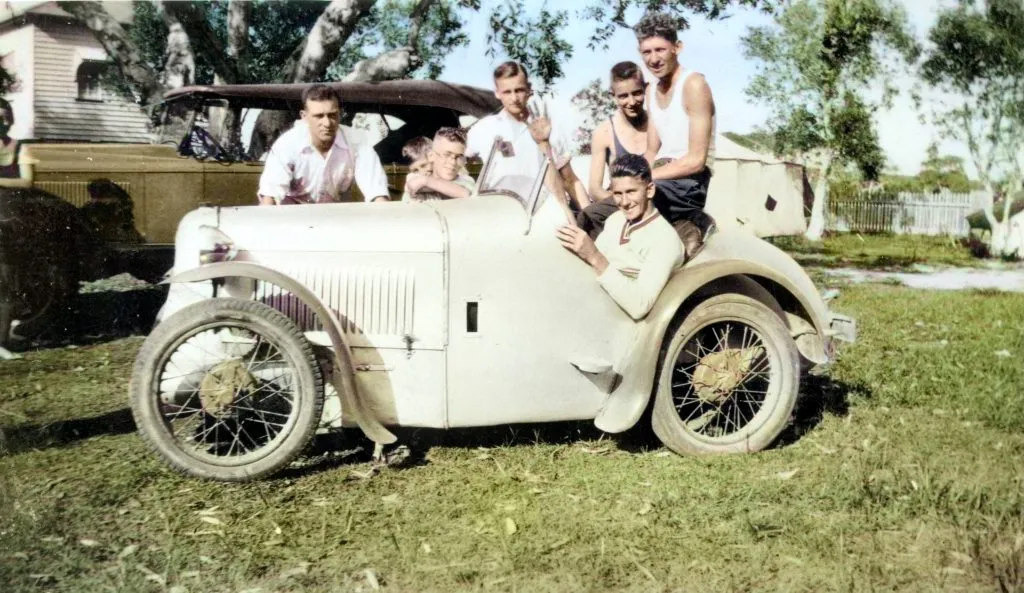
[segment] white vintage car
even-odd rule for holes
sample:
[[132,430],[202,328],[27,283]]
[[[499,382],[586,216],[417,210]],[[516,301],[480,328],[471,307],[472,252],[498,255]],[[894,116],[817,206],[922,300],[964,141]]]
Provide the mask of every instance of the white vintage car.
[[591,269],[557,242],[554,229],[565,222],[565,208],[540,181],[507,171],[501,154],[492,149],[471,198],[417,203],[296,205],[199,208],[180,222],[170,293],[156,326],[139,353],[131,383],[131,407],[143,438],[170,466],[189,475],[240,482],[267,476],[290,463],[318,431],[357,426],[377,444],[395,442],[389,426],[447,428],[590,419],[604,432],[621,433],[647,417],[663,444],[679,454],[750,452],[768,447],[788,424],[804,372],[833,358],[836,339],[854,340],[854,320],[830,312],[809,277],[788,255],[744,230],[721,230],[669,281],[649,315],[635,322],[601,289]]

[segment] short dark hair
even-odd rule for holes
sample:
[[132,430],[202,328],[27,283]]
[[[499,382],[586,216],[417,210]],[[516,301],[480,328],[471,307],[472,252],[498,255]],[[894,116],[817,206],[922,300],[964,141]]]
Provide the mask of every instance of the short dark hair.
[[527,71],[517,62],[510,60],[498,65],[493,72],[493,78],[496,80],[515,77],[521,74],[528,80],[529,79]]
[[436,131],[434,138],[443,138],[449,141],[466,145],[467,143],[467,133],[463,128],[455,127],[441,127]]
[[653,37],[660,37],[672,43],[676,43],[678,40],[677,32],[681,27],[679,21],[668,14],[663,12],[658,12],[654,13],[646,13],[633,28],[635,34],[639,43]]
[[615,160],[610,167],[610,178],[625,177],[632,177],[637,178],[646,183],[652,182],[652,175],[650,167],[645,157],[638,154],[626,153]]
[[425,136],[419,136],[411,139],[404,145],[401,152],[403,157],[412,163],[425,158],[430,150],[432,145],[431,139]]
[[644,82],[644,77],[638,65],[631,61],[625,61],[615,64],[611,69],[610,74],[611,84],[618,82],[633,79],[637,80],[642,86]]
[[322,83],[318,83],[310,86],[305,89],[302,94],[302,108],[304,109],[309,101],[325,101],[332,100],[336,102],[340,108],[341,104],[341,100],[337,92],[330,86]]

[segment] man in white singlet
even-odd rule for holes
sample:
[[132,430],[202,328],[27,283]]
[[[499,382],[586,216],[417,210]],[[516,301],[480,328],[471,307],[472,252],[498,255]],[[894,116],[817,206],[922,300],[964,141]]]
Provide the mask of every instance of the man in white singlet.
[[654,200],[655,205],[664,217],[677,228],[685,243],[700,239],[714,223],[704,211],[711,171],[708,165],[714,152],[715,106],[709,85],[702,74],[686,70],[680,65],[678,56],[684,46],[677,36],[677,22],[665,13],[648,13],[634,27],[641,56],[647,68],[658,81],[648,90],[647,111],[651,124],[648,128],[648,145],[645,156],[652,165],[652,175],[657,189]]

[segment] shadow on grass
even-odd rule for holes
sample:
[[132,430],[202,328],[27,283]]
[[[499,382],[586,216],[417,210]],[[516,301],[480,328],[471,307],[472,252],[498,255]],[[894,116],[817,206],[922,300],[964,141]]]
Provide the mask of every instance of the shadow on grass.
[[[595,427],[592,421],[559,422],[451,429],[392,428],[398,439],[396,445],[385,448],[385,455],[396,446],[409,447],[408,456],[389,469],[405,469],[426,464],[427,453],[434,447],[464,448],[469,449],[526,446],[542,444],[567,445],[604,439],[622,451],[638,454],[660,449],[664,447],[651,428],[649,409],[632,429],[620,434],[607,434]],[[871,397],[867,386],[844,383],[823,375],[810,375],[805,378],[792,422],[776,441],[773,448],[791,445],[819,425],[827,415],[844,416],[849,412],[851,396]],[[336,433],[318,436],[308,453],[308,461],[277,475],[281,478],[295,478],[340,467],[367,463],[372,460],[373,444],[357,429],[347,429]]]
[[110,341],[133,335],[147,335],[156,320],[156,315],[166,299],[168,286],[156,286],[151,288],[123,291],[108,291],[78,294],[62,307],[30,327],[19,326],[14,332],[32,335],[31,339],[13,342],[8,349],[19,352],[40,348],[49,348],[72,344],[83,346]]
[[0,429],[0,455],[11,455],[26,451],[59,447],[100,435],[120,435],[134,432],[136,428],[129,408],[124,408],[92,417],[60,421],[41,425],[24,424]]
[[818,426],[827,415],[843,417],[849,412],[851,396],[855,394],[859,397],[871,398],[870,388],[862,384],[854,384],[838,381],[826,375],[809,375],[804,378],[792,422],[776,441],[774,447],[784,447],[794,443]]
[[[405,447],[409,449],[400,462],[390,465],[388,469],[404,469],[425,465],[427,455],[434,447],[477,449],[539,445],[544,444],[565,445],[602,439],[608,440],[611,435],[602,432],[594,426],[592,421],[568,421],[564,422],[537,423],[444,429],[391,427],[398,440],[384,449],[385,456],[391,457],[396,447]],[[317,436],[307,453],[306,460],[275,476],[279,478],[295,478],[340,467],[371,462],[374,445],[359,429],[345,429],[329,434]]]

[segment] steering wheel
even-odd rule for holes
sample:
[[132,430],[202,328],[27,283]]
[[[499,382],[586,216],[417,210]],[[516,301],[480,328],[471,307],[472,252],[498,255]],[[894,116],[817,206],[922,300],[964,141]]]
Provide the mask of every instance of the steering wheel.
[[194,125],[189,134],[182,142],[178,149],[180,153],[187,156],[192,156],[200,160],[212,159],[218,161],[229,160],[229,155],[226,150],[222,147],[212,135],[202,127]]

